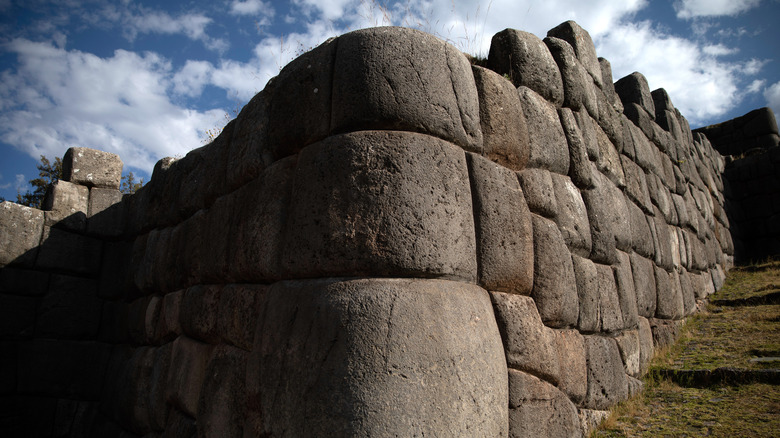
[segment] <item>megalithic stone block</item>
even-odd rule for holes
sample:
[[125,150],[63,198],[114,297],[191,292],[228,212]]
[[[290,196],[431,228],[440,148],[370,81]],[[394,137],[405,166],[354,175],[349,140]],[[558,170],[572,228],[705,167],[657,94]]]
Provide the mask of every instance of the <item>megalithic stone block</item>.
[[32,267],[36,259],[44,227],[44,215],[42,211],[6,201],[0,204],[0,266],[13,264],[23,267]]
[[108,152],[81,147],[72,147],[67,150],[62,161],[63,180],[89,187],[98,187],[114,189],[119,189],[120,187],[123,164],[118,155]]

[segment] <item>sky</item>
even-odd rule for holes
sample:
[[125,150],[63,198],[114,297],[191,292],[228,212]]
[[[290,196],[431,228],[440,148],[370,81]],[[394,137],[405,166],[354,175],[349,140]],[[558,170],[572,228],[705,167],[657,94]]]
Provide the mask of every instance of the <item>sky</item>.
[[378,0],[194,0],[188,1],[0,0],[0,196],[10,200],[30,189],[26,181],[37,176],[39,156],[61,157],[69,147],[80,146],[115,152],[123,159],[125,169],[148,181],[155,162],[166,156],[180,157],[209,141],[208,132],[218,132],[288,61],[333,36],[366,27],[392,25],[412,27],[428,32],[475,56],[487,56],[492,35],[506,28],[521,29],[543,38],[550,29],[567,20],[574,20],[592,35],[598,55],[610,61],[615,81],[637,70],[646,76],[651,89],[666,88],[673,102],[694,128],[724,121],[768,105],[780,116],[780,0],[509,0],[477,1],[443,0],[406,1]]

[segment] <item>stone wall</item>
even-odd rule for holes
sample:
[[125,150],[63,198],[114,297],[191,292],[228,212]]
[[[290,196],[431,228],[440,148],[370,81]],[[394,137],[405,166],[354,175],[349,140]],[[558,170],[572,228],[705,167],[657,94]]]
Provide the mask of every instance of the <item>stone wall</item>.
[[730,230],[734,240],[735,261],[739,263],[746,263],[780,255],[780,171],[780,137],[775,116],[770,108],[761,108],[737,118],[718,124],[697,129],[695,132],[704,134],[712,142],[713,146],[727,156],[725,170],[723,174],[724,182],[725,207],[730,224]]
[[0,399],[14,413],[1,419],[0,430],[40,430],[40,436],[581,436],[605,415],[605,409],[641,389],[640,379],[655,348],[671,341],[684,318],[721,285],[734,253],[723,204],[723,159],[703,135],[695,136],[663,90],[650,91],[642,74],[634,73],[613,84],[609,62],[597,57],[588,33],[571,21],[553,29],[545,39],[508,29],[494,36],[486,68],[472,65],[464,54],[428,34],[401,28],[364,29],[335,38],[294,60],[251,101],[214,142],[179,159],[161,159],[149,183],[133,196],[119,197],[83,175],[97,175],[79,168],[102,152],[71,149],[64,159],[74,170],[55,186],[45,212],[3,202],[0,217],[1,310],[13,316],[1,331],[3,348],[15,357],[3,363]]

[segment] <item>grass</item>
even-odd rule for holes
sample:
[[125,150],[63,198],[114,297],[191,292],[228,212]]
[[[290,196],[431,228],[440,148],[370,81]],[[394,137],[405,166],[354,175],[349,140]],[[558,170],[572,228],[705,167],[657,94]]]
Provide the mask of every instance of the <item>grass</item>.
[[[664,369],[685,370],[710,370],[720,367],[729,367],[747,370],[780,368],[780,362],[758,362],[749,360],[757,357],[780,356],[780,304],[748,306],[716,306],[709,304],[705,311],[691,318],[684,326],[680,337],[674,345],[657,352],[645,381],[645,392],[612,408],[610,417],[590,436],[595,437],[677,437],[696,436],[731,437],[780,437],[780,386],[765,384],[717,385],[695,388],[682,386],[653,374],[652,370]],[[710,298],[714,300],[733,300],[764,295],[776,291],[780,282],[780,261],[769,261],[761,264],[735,268],[731,271],[723,288]]]

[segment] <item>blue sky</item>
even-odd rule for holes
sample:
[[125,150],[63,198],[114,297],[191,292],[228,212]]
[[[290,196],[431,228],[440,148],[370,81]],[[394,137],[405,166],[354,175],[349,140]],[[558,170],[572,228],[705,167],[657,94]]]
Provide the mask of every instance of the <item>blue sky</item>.
[[666,88],[674,103],[695,127],[723,121],[767,105],[780,115],[780,68],[778,64],[780,0],[496,0],[485,2],[450,0],[405,1],[353,0],[295,0],[291,1],[229,0],[190,1],[0,0],[0,196],[10,199],[29,188],[25,182],[37,175],[38,156],[59,157],[71,146],[91,147],[120,154],[126,169],[147,180],[155,162],[165,156],[181,156],[206,142],[206,130],[218,130],[293,57],[333,36],[364,27],[398,24],[430,32],[471,54],[486,55],[492,35],[507,27],[528,31],[541,37],[558,24],[572,18],[588,31],[596,42],[597,54],[611,61],[615,81],[636,70],[646,75],[651,88]]

